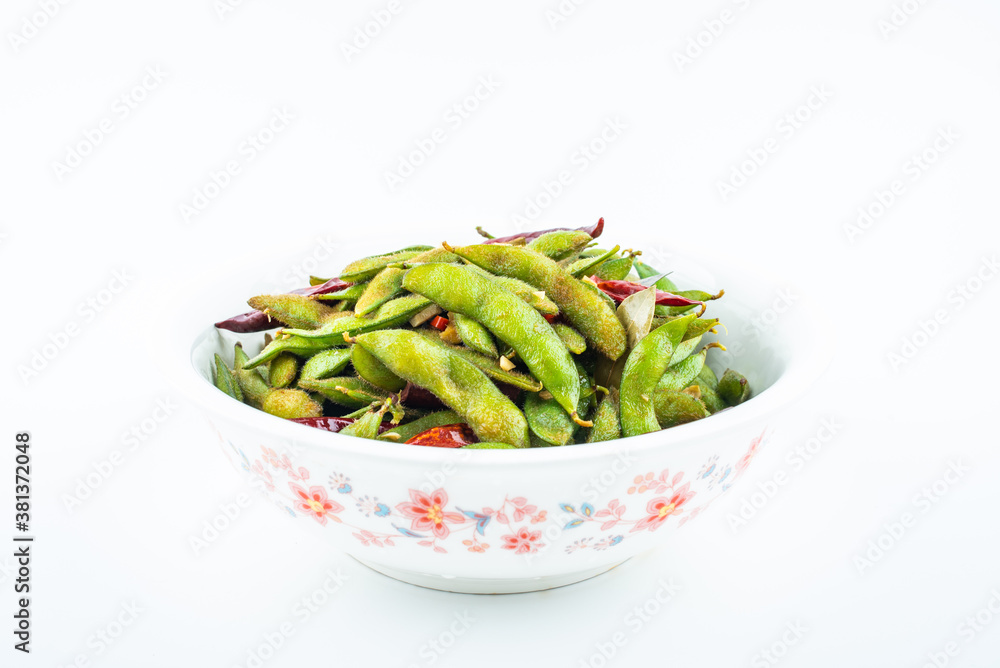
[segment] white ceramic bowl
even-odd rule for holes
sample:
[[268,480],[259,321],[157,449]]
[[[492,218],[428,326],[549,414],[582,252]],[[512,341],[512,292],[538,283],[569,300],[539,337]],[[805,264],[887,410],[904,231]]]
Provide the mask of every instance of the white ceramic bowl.
[[[724,299],[710,304],[708,315],[721,318],[728,328],[719,335],[730,352],[714,351],[716,372],[729,365],[747,375],[755,394],[748,402],[705,419],[652,434],[605,443],[510,451],[469,451],[370,441],[333,434],[279,419],[232,400],[211,384],[213,353],[231,362],[233,343],[241,339],[251,355],[261,348],[262,334],[242,335],[216,331],[211,322],[230,315],[231,304],[219,304],[217,292],[188,303],[169,343],[175,379],[209,417],[221,448],[238,471],[295,524],[326,535],[332,547],[391,577],[425,587],[467,593],[508,593],[546,589],[580,581],[608,570],[636,554],[665,542],[737,482],[766,443],[785,405],[797,398],[826,366],[830,348],[816,313],[803,296],[792,289],[795,301],[786,307],[781,297],[789,284],[763,278],[728,261],[707,266],[670,258],[677,284],[728,289]],[[354,247],[329,263],[336,269],[363,252]],[[288,290],[288,285],[273,285],[273,292]]]

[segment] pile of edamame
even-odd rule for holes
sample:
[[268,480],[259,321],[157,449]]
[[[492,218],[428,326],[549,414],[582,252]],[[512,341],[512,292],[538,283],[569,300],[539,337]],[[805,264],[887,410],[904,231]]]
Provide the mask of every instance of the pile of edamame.
[[255,310],[215,324],[218,328],[241,332],[267,331],[262,352],[251,358],[237,343],[231,365],[215,355],[214,384],[233,398],[278,417],[356,437],[438,447],[496,449],[559,446],[599,442],[648,433],[704,418],[747,400],[752,393],[745,377],[730,369],[719,378],[705,362],[716,341],[702,345],[703,335],[716,330],[719,320],[704,316],[710,302],[724,294],[678,289],[667,275],[640,261],[641,251],[597,247],[604,220],[580,229],[560,229],[496,238],[479,229],[486,241],[472,245],[415,246],[353,261],[336,278],[311,278],[311,286],[286,294],[255,296],[247,302]]

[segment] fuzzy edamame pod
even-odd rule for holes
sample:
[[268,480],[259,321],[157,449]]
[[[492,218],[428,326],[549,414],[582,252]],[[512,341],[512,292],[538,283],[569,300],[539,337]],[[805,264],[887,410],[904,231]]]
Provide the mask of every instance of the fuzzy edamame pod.
[[[700,376],[692,385],[685,389],[685,391],[691,391],[692,387],[697,387],[700,395],[700,399],[710,413],[713,414],[725,409],[728,407],[714,389],[705,383]],[[708,368],[706,364],[705,368]]]
[[617,439],[621,437],[621,429],[619,413],[618,389],[611,388],[598,406],[597,411],[593,419],[594,424],[587,438],[587,443],[603,442]]
[[459,313],[449,313],[449,319],[454,325],[463,343],[472,350],[481,354],[489,356],[496,359],[499,355],[496,345],[487,329],[477,321]]
[[345,282],[352,283],[367,281],[373,278],[383,269],[389,265],[408,261],[421,253],[432,250],[433,246],[415,246],[388,254],[372,256],[350,263],[342,272],[339,278]]
[[392,399],[387,399],[376,409],[374,405],[363,415],[350,424],[340,430],[340,434],[361,438],[372,439],[376,439],[385,414],[390,408],[392,404]]
[[461,423],[464,419],[452,410],[443,410],[434,412],[402,425],[390,429],[379,435],[378,439],[404,443],[414,436],[433,428],[451,424]]
[[559,308],[552,300],[548,299],[544,292],[518,279],[504,276],[498,276],[484,270],[473,263],[467,267],[502,286],[519,297],[544,315],[549,316],[556,316],[559,312]]
[[539,288],[558,306],[569,322],[589,340],[596,349],[610,359],[615,360],[625,353],[627,344],[625,332],[614,311],[596,292],[591,290],[552,260],[528,248],[485,244],[454,248],[444,245],[461,257],[493,273],[519,279]]
[[277,295],[262,295],[253,297],[247,301],[251,307],[291,327],[306,329],[315,329],[328,322],[344,317],[346,312],[335,310],[307,296],[292,293]]
[[241,344],[236,343],[234,353],[234,375],[242,392],[245,402],[256,408],[260,408],[264,399],[271,390],[269,385],[259,371],[247,368],[249,360]]
[[287,419],[319,417],[322,415],[322,406],[311,398],[306,392],[296,389],[276,389],[269,392],[262,402],[262,410],[273,415]]
[[524,415],[492,382],[484,373],[470,363],[411,331],[397,329],[376,331],[357,336],[354,344],[363,346],[398,376],[428,390],[463,418],[482,441],[509,443],[518,447],[529,447],[528,426]]
[[[558,446],[571,444],[580,426],[559,404],[551,395],[539,393],[525,396],[524,412],[532,433],[539,438],[549,444]],[[576,366],[581,390],[581,398],[578,403],[576,410],[580,416],[585,416],[589,410],[592,396],[591,380],[585,369],[578,362]]]
[[351,350],[346,348],[333,348],[316,353],[305,362],[300,373],[300,379],[319,379],[331,377],[342,371],[351,360]]
[[388,267],[379,272],[376,276],[371,279],[363,293],[357,300],[354,309],[355,315],[364,316],[373,311],[391,299],[403,293],[402,284],[402,278],[405,273],[403,269]]
[[473,443],[463,446],[464,450],[470,449],[479,450],[506,449],[516,449],[516,447],[506,443],[477,442],[479,443]]
[[407,295],[389,301],[379,307],[370,318],[360,317],[353,315],[330,322],[318,329],[313,330],[301,329],[285,329],[284,334],[312,341],[323,348],[345,344],[344,334],[349,336],[370,331],[397,326],[406,322],[412,317],[431,305],[431,300],[419,295]]
[[711,415],[699,397],[692,396],[694,393],[685,390],[678,392],[668,392],[658,395],[655,404],[655,413],[658,423],[662,428],[666,428],[694,421]]
[[746,378],[731,369],[727,369],[719,380],[717,390],[718,395],[730,406],[735,406],[747,400],[750,396],[751,392],[749,384]]
[[233,373],[218,354],[215,354],[214,360],[215,364],[215,375],[214,382],[216,387],[224,392],[231,397],[243,402],[243,394],[239,385]]
[[660,428],[654,409],[654,390],[659,380],[666,370],[674,349],[679,344],[690,322],[694,319],[693,315],[669,321],[643,338],[629,354],[622,375],[620,391],[622,432],[625,437],[634,436],[656,431]]
[[593,239],[586,232],[574,230],[560,230],[546,233],[536,238],[526,246],[556,261],[563,260],[580,252]]
[[629,249],[624,252],[629,253],[624,257],[609,259],[598,266],[593,275],[601,281],[624,280],[627,278],[633,267],[635,257],[641,253],[641,251],[634,252]]
[[403,281],[406,289],[425,296],[444,308],[465,315],[478,321],[502,341],[513,347],[532,373],[554,397],[566,412],[578,420],[577,412],[580,390],[576,369],[569,351],[547,321],[536,311],[512,293],[465,267],[439,263],[430,263],[411,269]]
[[566,267],[567,271],[576,278],[581,278],[585,276],[590,276],[602,263],[616,256],[621,247],[617,245],[609,251],[603,251],[593,256],[588,256],[585,252],[581,258],[573,262]]
[[331,378],[299,380],[299,388],[319,393],[334,403],[351,408],[358,409],[377,401],[383,401],[388,397],[388,393],[372,385],[367,381],[358,377],[335,377]]
[[270,387],[278,389],[287,387],[294,381],[297,374],[299,365],[297,357],[293,354],[289,352],[284,352],[275,357],[270,363],[268,370],[268,376]]
[[501,367],[496,359],[475,352],[469,349],[447,343],[441,337],[441,333],[435,330],[417,329],[416,333],[437,345],[442,347],[461,357],[474,365],[495,381],[531,392],[540,392],[543,388],[542,383],[527,374],[514,370],[506,370]]
[[554,323],[552,326],[556,333],[570,352],[577,355],[581,354],[586,351],[586,340],[578,331],[563,323]]
[[351,347],[351,363],[359,376],[373,385],[389,392],[399,392],[406,386],[406,382],[389,370],[382,362],[363,347],[355,345]]
[[327,343],[318,339],[311,339],[298,336],[287,336],[272,340],[258,355],[246,362],[244,369],[252,369],[266,362],[270,361],[282,353],[289,352],[301,357],[309,357],[329,347]]

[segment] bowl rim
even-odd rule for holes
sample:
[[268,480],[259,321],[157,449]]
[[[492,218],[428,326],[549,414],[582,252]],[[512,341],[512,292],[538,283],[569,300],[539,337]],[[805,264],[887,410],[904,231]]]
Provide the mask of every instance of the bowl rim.
[[[375,443],[318,429],[275,417],[233,399],[221,392],[195,368],[192,358],[193,350],[216,331],[211,323],[205,326],[190,322],[178,300],[169,300],[175,307],[170,314],[158,307],[155,317],[161,345],[168,352],[158,358],[161,373],[180,391],[203,409],[250,428],[302,446],[320,448],[335,454],[384,457],[411,462],[458,461],[496,465],[501,462],[514,464],[562,462],[580,459],[586,460],[644,453],[656,449],[699,447],[709,438],[758,422],[798,399],[827,368],[833,355],[833,340],[827,316],[812,298],[789,281],[778,278],[761,267],[749,268],[737,259],[714,254],[712,263],[699,263],[710,269],[718,263],[741,274],[795,289],[795,317],[803,322],[802,334],[792,342],[785,369],[771,385],[744,403],[700,420],[647,434],[591,444],[577,444],[570,447],[528,448],[509,450],[469,450],[462,448],[421,447],[389,441]],[[189,284],[206,284],[191,278]],[[675,243],[670,248],[686,251]],[[685,257],[698,257],[685,252]]]

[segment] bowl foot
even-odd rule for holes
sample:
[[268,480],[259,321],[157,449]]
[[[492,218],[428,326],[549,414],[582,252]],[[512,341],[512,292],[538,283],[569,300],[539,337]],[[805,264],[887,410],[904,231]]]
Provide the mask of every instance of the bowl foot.
[[607,572],[627,561],[627,559],[611,565],[566,574],[528,578],[498,579],[484,578],[467,578],[402,570],[367,561],[352,555],[355,560],[373,570],[394,579],[410,584],[426,588],[457,593],[474,594],[513,594],[546,590],[569,585],[587,580]]

